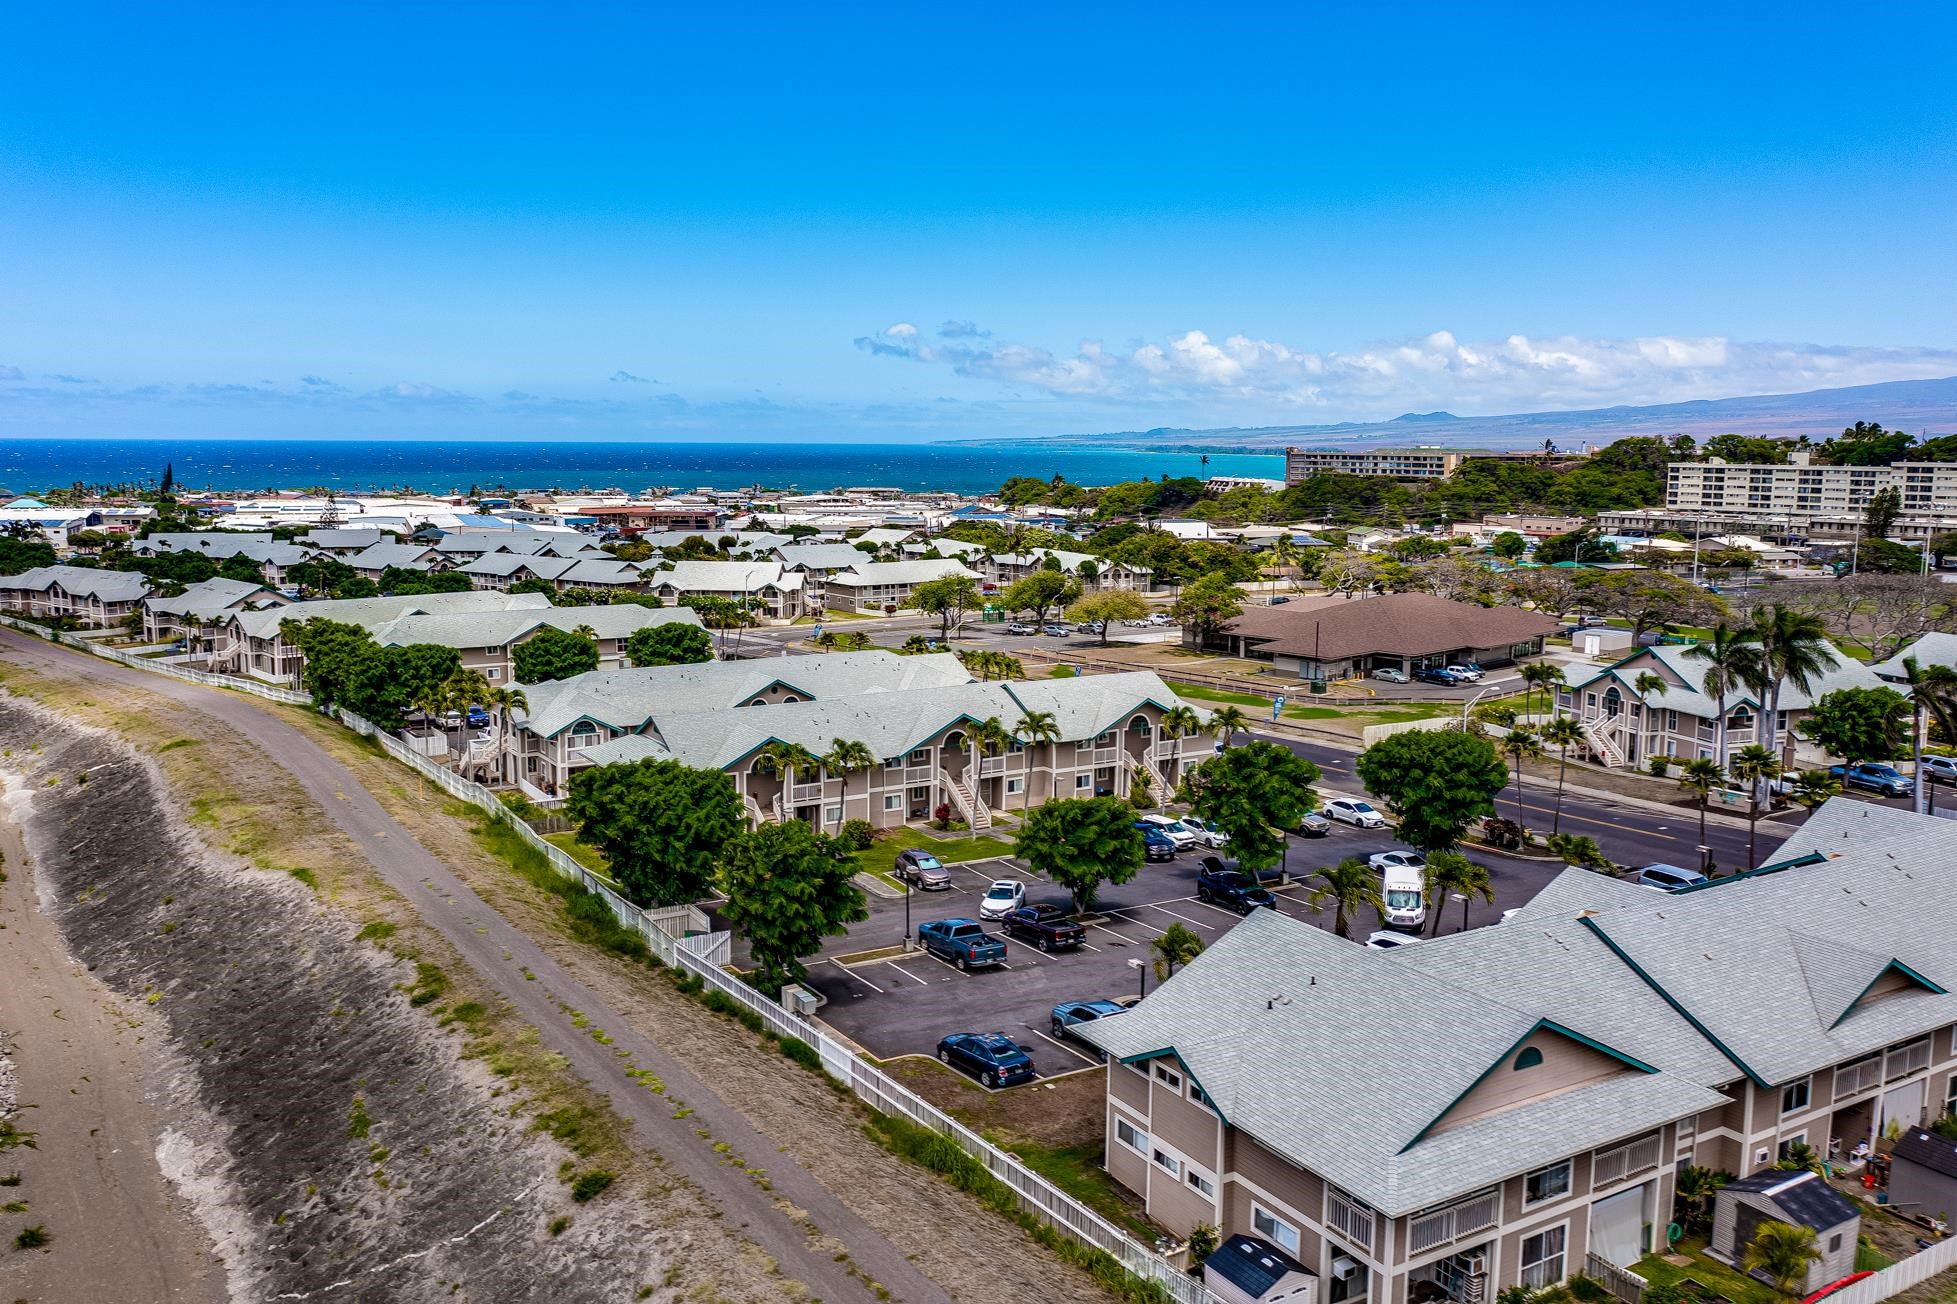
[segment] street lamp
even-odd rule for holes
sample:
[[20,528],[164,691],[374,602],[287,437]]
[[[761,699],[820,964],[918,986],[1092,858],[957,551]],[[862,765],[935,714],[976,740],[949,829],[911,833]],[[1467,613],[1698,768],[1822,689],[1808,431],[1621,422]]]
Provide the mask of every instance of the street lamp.
[[913,889],[908,880],[900,880],[904,890],[905,912],[905,927],[902,942],[902,947],[906,952],[910,949],[912,942],[911,913],[911,897]]
[[1461,903],[1463,914],[1463,923],[1460,930],[1466,932],[1468,928],[1469,897],[1464,893],[1455,892],[1450,895],[1450,899]]
[[1138,997],[1145,996],[1146,970],[1146,965],[1143,960],[1136,958],[1131,958],[1126,962],[1138,972]]

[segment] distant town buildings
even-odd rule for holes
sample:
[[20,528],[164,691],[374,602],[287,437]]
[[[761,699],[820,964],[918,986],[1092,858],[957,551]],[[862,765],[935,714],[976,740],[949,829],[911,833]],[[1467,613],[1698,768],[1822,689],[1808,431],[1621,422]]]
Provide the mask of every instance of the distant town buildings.
[[1487,451],[1424,447],[1388,449],[1329,450],[1288,447],[1286,451],[1286,484],[1297,484],[1317,473],[1326,472],[1405,479],[1440,479],[1452,474],[1464,460],[1494,455]]

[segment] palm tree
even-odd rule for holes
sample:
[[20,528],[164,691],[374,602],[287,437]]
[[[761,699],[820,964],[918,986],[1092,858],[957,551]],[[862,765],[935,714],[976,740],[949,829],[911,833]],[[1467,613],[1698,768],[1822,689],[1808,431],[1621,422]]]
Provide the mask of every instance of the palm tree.
[[819,759],[826,772],[839,776],[842,781],[842,798],[838,805],[838,828],[846,814],[849,774],[858,771],[867,771],[876,765],[877,757],[865,743],[834,736],[829,750]]
[[782,776],[784,810],[790,809],[790,801],[796,775],[817,769],[821,762],[808,748],[800,744],[774,741],[763,747],[756,756],[756,767],[766,772]]
[[1671,685],[1662,675],[1649,671],[1640,671],[1635,678],[1632,686],[1641,698],[1653,693],[1661,693],[1669,690]]
[[[1194,709],[1186,705],[1179,704],[1163,712],[1160,722],[1160,731],[1164,737],[1175,740],[1190,736],[1202,730],[1204,724]],[[1162,805],[1166,806],[1170,794],[1165,791],[1161,796]]]
[[1957,738],[1957,701],[1957,669],[1943,665],[1920,667],[1915,657],[1907,657],[1903,664],[1912,706],[1912,745],[1918,808],[1934,812],[1934,797],[1922,765],[1926,718],[1935,722],[1949,742]]
[[1727,702],[1734,693],[1762,681],[1760,648],[1752,640],[1752,630],[1737,630],[1722,621],[1712,629],[1710,639],[1693,644],[1685,652],[1685,657],[1709,663],[1703,682],[1704,693],[1715,700],[1719,714],[1717,751],[1715,758],[1723,771],[1728,761],[1728,721]]
[[1543,690],[1547,704],[1553,702],[1553,686],[1563,684],[1566,677],[1561,667],[1549,662],[1535,662],[1524,666],[1519,673],[1526,686],[1525,695],[1525,714],[1532,714],[1531,706],[1535,693],[1539,688]]
[[1493,904],[1495,896],[1490,876],[1486,867],[1471,861],[1459,852],[1439,851],[1428,857],[1426,878],[1433,918],[1432,935],[1438,936],[1442,904],[1452,895],[1458,893],[1463,897],[1463,931],[1467,930],[1469,899],[1479,895],[1486,903]]
[[1586,734],[1575,717],[1559,715],[1543,727],[1541,734],[1542,741],[1557,748],[1559,757],[1558,784],[1552,824],[1552,837],[1560,833],[1560,810],[1563,797],[1569,748],[1586,741]]
[[1827,637],[1827,626],[1818,617],[1777,604],[1754,610],[1750,635],[1758,645],[1762,677],[1768,685],[1769,745],[1778,751],[1781,690],[1788,683],[1804,694],[1810,694],[1814,680],[1834,667],[1836,658]]
[[1745,783],[1749,791],[1749,830],[1748,869],[1757,867],[1756,830],[1759,811],[1759,790],[1763,782],[1777,778],[1781,772],[1779,758],[1772,748],[1756,743],[1740,748],[1731,759],[1731,771],[1734,778]]
[[1713,759],[1701,757],[1687,761],[1681,768],[1678,786],[1697,795],[1699,802],[1699,845],[1702,857],[1702,871],[1710,862],[1710,850],[1706,842],[1706,821],[1710,792],[1723,784],[1725,777],[1723,768]]
[[1501,750],[1510,758],[1515,774],[1517,823],[1526,826],[1526,819],[1523,807],[1522,763],[1525,759],[1538,758],[1543,754],[1538,735],[1528,728],[1518,727],[1510,730],[1504,737],[1500,745]]
[[[1013,736],[1004,726],[999,718],[994,716],[975,724],[969,732],[976,757],[1002,755],[1012,744]],[[971,784],[972,791],[976,797],[980,793],[983,774],[981,765],[975,764]]]
[[1763,1275],[1778,1293],[1791,1297],[1800,1294],[1811,1264],[1822,1258],[1813,1229],[1772,1219],[1761,1222],[1752,1240],[1745,1248],[1739,1261],[1742,1271]]
[[[1270,555],[1275,571],[1282,572],[1286,567],[1295,568],[1300,567],[1302,549],[1297,544],[1288,532],[1279,535],[1270,548]],[[1302,573],[1292,576],[1292,583],[1295,590],[1301,586]]]
[[1249,731],[1249,719],[1242,709],[1234,705],[1225,705],[1212,710],[1210,718],[1210,729],[1217,737],[1218,742],[1225,748],[1229,747],[1237,733]]
[[[1054,713],[1043,711],[1026,711],[1015,726],[1015,734],[1025,746],[1044,745],[1048,750],[1050,776],[1052,772],[1052,748],[1059,739],[1060,731]],[[1029,753],[1023,795],[1022,812],[1030,810],[1032,760]]]
[[1185,925],[1179,922],[1171,925],[1164,933],[1153,940],[1151,946],[1156,956],[1153,967],[1159,983],[1167,980],[1179,968],[1185,966],[1205,949],[1201,938]]
[[1814,769],[1799,772],[1791,776],[1789,782],[1791,799],[1805,809],[1811,809],[1841,793],[1841,783],[1826,769]]
[[1334,932],[1341,938],[1350,938],[1349,918],[1363,908],[1370,907],[1377,913],[1384,911],[1384,904],[1376,878],[1368,862],[1355,857],[1347,857],[1333,866],[1321,868],[1315,876],[1321,881],[1310,890],[1307,901],[1315,911],[1328,899],[1335,907]]
[[1710,1168],[1688,1165],[1677,1176],[1675,1186],[1675,1200],[1683,1204],[1683,1214],[1678,1220],[1690,1231],[1701,1233],[1710,1228],[1712,1201],[1718,1191],[1732,1181],[1732,1174]]

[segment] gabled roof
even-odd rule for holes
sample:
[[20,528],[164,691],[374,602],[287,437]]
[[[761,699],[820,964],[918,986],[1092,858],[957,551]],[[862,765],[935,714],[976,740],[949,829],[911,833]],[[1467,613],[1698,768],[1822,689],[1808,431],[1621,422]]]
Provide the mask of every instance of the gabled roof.
[[1787,1222],[1822,1232],[1859,1218],[1859,1210],[1847,1198],[1836,1191],[1818,1174],[1809,1170],[1792,1171],[1767,1169],[1727,1184],[1723,1190],[1758,1195],[1769,1201]]
[[1893,1152],[1893,1160],[1910,1162],[1946,1176],[1957,1177],[1957,1142],[1921,1128],[1912,1128],[1896,1141]]
[[1190,704],[1200,719],[1208,719],[1208,710],[1182,701],[1157,674],[1148,670],[1109,674],[1011,682],[1006,686],[1023,713],[1040,711],[1052,713],[1064,739],[1091,739],[1106,731],[1125,726],[1140,705],[1149,702],[1164,710]]
[[640,628],[672,623],[701,625],[696,613],[685,607],[650,608],[633,603],[624,604],[465,612],[445,614],[410,613],[371,628],[373,638],[384,647],[429,644],[458,648],[502,647],[518,641],[543,626],[569,631],[588,626],[600,639],[624,639]]
[[1511,607],[1489,608],[1427,594],[1406,593],[1353,599],[1331,598],[1297,600],[1282,606],[1249,608],[1223,626],[1228,632],[1259,643],[1259,650],[1331,661],[1373,654],[1416,656],[1529,642],[1560,630],[1560,623],[1540,614]]
[[1258,1300],[1287,1277],[1294,1274],[1313,1275],[1300,1263],[1282,1250],[1259,1239],[1239,1234],[1231,1236],[1204,1261],[1204,1275],[1213,1274],[1234,1286],[1253,1300]]
[[954,558],[890,562],[872,562],[859,553],[859,561],[850,568],[828,577],[827,584],[831,587],[865,587],[891,585],[914,585],[950,577],[977,579],[983,578]]
[[328,549],[362,549],[383,541],[383,532],[376,528],[312,528],[298,541],[307,546]]
[[542,554],[509,552],[491,552],[473,559],[456,568],[463,574],[503,577],[525,572],[538,578],[555,580],[577,564],[575,559]]
[[774,555],[786,568],[822,571],[847,569],[870,560],[869,555],[851,543],[830,543],[804,543],[784,546],[775,550]]
[[33,568],[11,576],[0,577],[0,590],[43,592],[57,585],[71,595],[90,597],[103,602],[121,602],[142,599],[151,591],[148,580],[139,572],[60,565]]
[[215,616],[248,604],[261,601],[285,604],[286,598],[262,584],[230,579],[220,576],[188,586],[181,594],[169,597],[151,596],[145,599],[145,606],[154,611],[196,617]]
[[672,587],[681,593],[754,593],[770,585],[784,589],[799,588],[803,582],[801,574],[788,575],[779,561],[682,561],[647,563],[644,568],[645,583],[654,587]]
[[[1689,655],[1691,644],[1641,647],[1587,678],[1571,682],[1571,693],[1583,692],[1607,677],[1616,681],[1627,698],[1644,701],[1648,705],[1705,718],[1717,718],[1719,705],[1702,691],[1708,663]],[[1779,703],[1781,710],[1805,709],[1830,692],[1844,688],[1867,688],[1884,686],[1873,670],[1829,645],[1830,667],[1814,678],[1805,692],[1790,681],[1783,681]],[[1647,668],[1671,681],[1666,689],[1652,691],[1640,697],[1634,686],[1638,672]],[[1733,693],[1726,702],[1729,711],[1743,702],[1757,710],[1764,706],[1767,696],[1746,690]]]
[[371,628],[411,613],[446,613],[546,608],[551,605],[548,596],[536,593],[512,594],[491,590],[473,591],[300,602],[279,609],[237,612],[233,620],[243,635],[253,638],[270,638],[277,634],[283,620],[323,619]]
[[163,532],[153,533],[135,542],[132,549],[139,553],[150,551],[159,552],[194,551],[220,558],[231,556],[240,544],[247,543],[271,544],[275,540],[270,531],[261,533],[212,531],[208,532]]
[[1920,667],[1926,669],[1931,665],[1957,666],[1957,633],[1933,631],[1922,635],[1905,648],[1886,660],[1868,667],[1874,674],[1885,681],[1900,684],[1907,681],[1907,672],[1903,664],[1907,660],[1914,658]]
[[347,564],[357,570],[383,570],[391,568],[424,570],[429,568],[429,558],[434,549],[419,544],[377,543],[350,558]]

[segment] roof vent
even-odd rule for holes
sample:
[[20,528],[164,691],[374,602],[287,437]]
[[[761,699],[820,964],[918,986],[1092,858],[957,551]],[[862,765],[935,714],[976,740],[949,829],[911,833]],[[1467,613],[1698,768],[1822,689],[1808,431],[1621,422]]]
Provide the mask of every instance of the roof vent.
[[1282,1006],[1288,1006],[1291,1002],[1291,998],[1281,994],[1268,999],[1266,1007],[1268,1013]]

